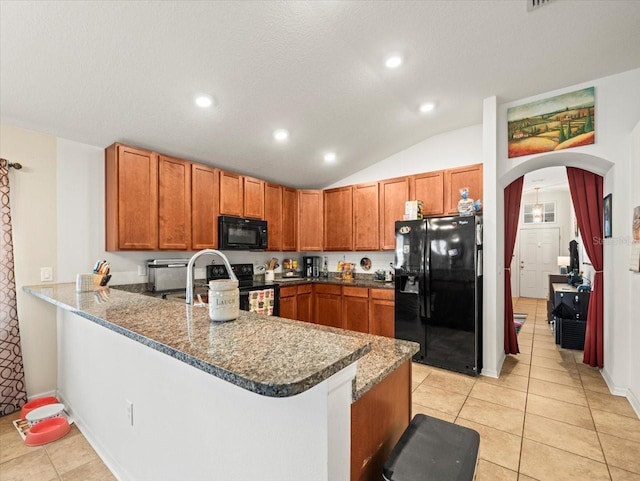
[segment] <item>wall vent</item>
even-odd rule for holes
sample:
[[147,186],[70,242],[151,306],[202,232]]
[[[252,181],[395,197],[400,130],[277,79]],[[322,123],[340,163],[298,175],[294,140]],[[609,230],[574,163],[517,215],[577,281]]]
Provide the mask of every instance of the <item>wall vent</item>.
[[527,11],[532,11],[538,9],[543,6],[551,2],[551,0],[526,0],[527,4]]

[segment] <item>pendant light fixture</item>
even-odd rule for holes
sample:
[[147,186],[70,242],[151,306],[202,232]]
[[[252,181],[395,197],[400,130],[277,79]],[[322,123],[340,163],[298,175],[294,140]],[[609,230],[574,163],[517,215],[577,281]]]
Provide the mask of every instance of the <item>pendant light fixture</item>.
[[542,204],[539,203],[538,198],[538,192],[540,188],[536,186],[535,191],[536,189],[536,202],[533,207],[532,210],[533,222],[536,223],[542,223],[543,219],[543,212],[544,208]]

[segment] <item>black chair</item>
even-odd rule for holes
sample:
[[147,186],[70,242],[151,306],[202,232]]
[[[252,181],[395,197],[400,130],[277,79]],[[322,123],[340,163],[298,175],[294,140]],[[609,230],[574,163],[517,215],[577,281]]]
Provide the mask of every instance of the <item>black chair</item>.
[[385,463],[383,471],[383,479],[387,481],[472,481],[474,477],[477,463],[480,438],[479,433],[474,430],[422,414],[417,414],[404,432]]

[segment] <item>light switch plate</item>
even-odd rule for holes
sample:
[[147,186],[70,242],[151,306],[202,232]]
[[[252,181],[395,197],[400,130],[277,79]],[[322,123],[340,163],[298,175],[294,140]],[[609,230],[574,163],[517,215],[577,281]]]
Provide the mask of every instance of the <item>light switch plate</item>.
[[49,282],[53,281],[53,272],[52,267],[42,267],[41,270],[41,282]]

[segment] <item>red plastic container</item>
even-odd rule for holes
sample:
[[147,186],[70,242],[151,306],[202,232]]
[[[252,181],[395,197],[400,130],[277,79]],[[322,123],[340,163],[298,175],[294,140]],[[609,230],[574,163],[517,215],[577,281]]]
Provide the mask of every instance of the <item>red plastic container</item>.
[[47,419],[31,427],[26,435],[25,444],[27,446],[38,446],[50,443],[59,439],[67,434],[70,430],[70,426],[67,419],[62,417],[53,418]]
[[25,419],[27,414],[31,411],[42,406],[55,403],[59,403],[59,400],[54,396],[48,396],[35,399],[28,402],[21,408],[20,417],[21,419]]

